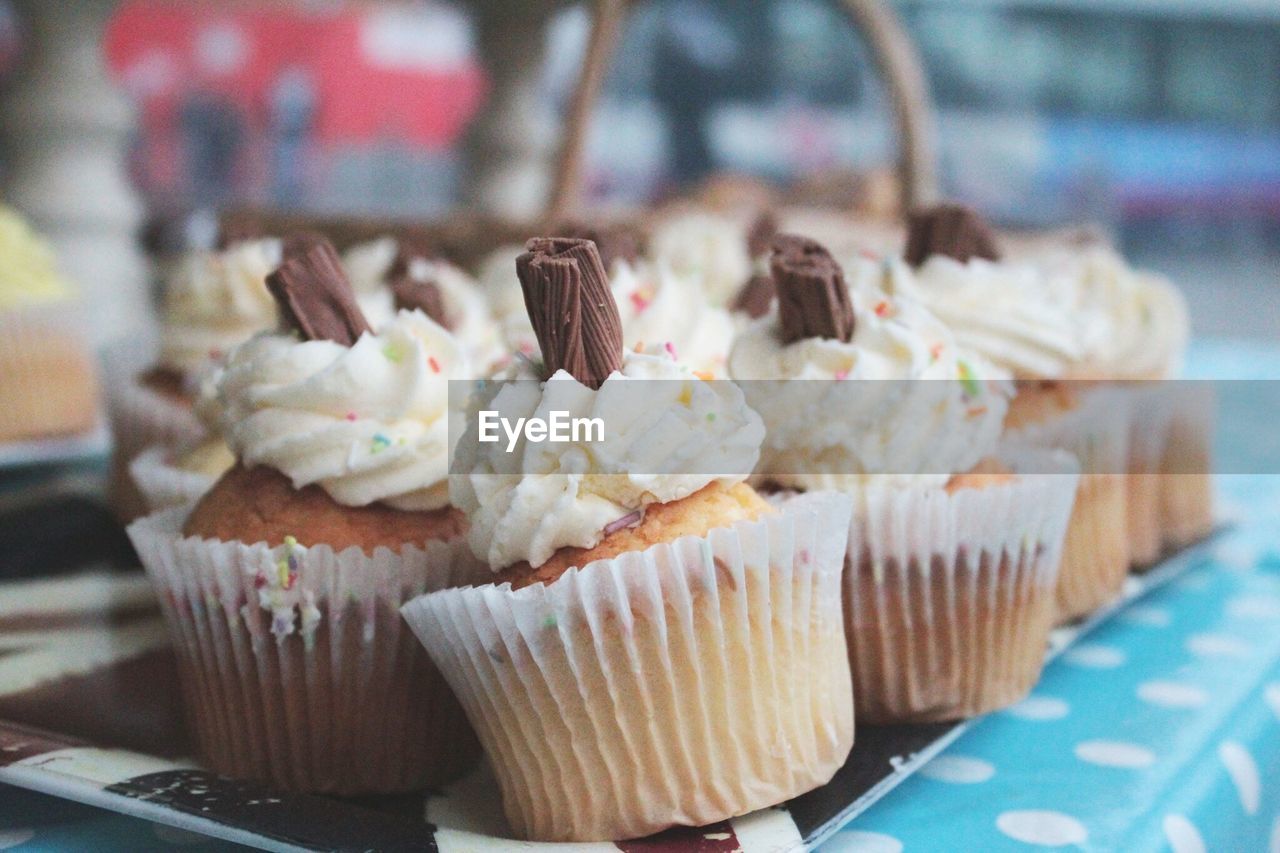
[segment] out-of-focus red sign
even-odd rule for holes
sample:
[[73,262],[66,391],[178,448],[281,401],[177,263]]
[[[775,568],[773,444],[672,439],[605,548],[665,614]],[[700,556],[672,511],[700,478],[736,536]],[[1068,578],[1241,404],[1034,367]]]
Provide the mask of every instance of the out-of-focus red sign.
[[169,121],[183,99],[198,91],[236,103],[245,113],[266,120],[285,109],[281,104],[306,104],[310,137],[320,142],[357,143],[389,138],[429,147],[446,147],[455,140],[477,109],[485,87],[482,73],[472,56],[468,22],[456,11],[440,5],[350,5],[334,2],[291,5],[126,0],[108,27],[105,46],[108,65],[142,106],[144,124]]

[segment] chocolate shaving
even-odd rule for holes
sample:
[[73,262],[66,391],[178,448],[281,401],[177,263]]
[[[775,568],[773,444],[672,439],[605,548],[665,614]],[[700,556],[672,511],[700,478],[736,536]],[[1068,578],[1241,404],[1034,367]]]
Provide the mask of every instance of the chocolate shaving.
[[615,261],[621,259],[633,264],[640,256],[641,240],[639,232],[634,228],[620,224],[593,226],[580,221],[567,221],[552,230],[565,238],[589,240],[595,244],[606,272],[612,271]]
[[617,308],[597,246],[586,238],[533,238],[526,243],[527,251],[516,259],[516,264],[525,302],[543,357],[548,376],[563,368],[587,387],[598,388],[622,363],[622,328]]
[[909,217],[907,243],[904,255],[907,263],[918,268],[932,255],[945,255],[963,263],[975,257],[994,261],[999,259],[1000,255],[992,228],[976,211],[964,205],[949,203],[913,212]]
[[750,277],[737,294],[732,305],[733,310],[745,313],[752,318],[758,318],[767,314],[776,296],[776,287],[772,276],[767,274],[757,274]]
[[397,255],[384,277],[393,294],[397,310],[420,310],[434,321],[446,329],[453,330],[454,326],[453,320],[449,314],[440,287],[433,281],[414,278],[410,273],[414,260],[428,260],[432,258],[432,253],[423,242],[407,238],[399,240]]
[[747,246],[750,257],[754,259],[770,251],[774,239],[778,233],[778,223],[776,218],[770,211],[763,211],[755,218],[747,233]]
[[837,339],[846,342],[852,339],[855,322],[849,294],[841,268],[824,247],[810,239],[793,235],[779,235],[774,239],[771,269],[777,292],[783,340],[787,343],[814,337]]
[[315,233],[301,232],[289,236],[284,243],[284,258],[280,267],[267,276],[266,284],[278,304],[283,321],[308,340],[329,340],[347,346],[353,345],[360,336],[371,329],[358,305],[337,253],[327,239]]

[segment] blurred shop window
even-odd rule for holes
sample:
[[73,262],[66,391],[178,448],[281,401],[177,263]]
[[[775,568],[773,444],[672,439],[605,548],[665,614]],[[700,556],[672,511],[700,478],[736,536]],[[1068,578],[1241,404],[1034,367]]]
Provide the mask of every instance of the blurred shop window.
[[131,165],[136,184],[156,211],[263,203],[308,210],[397,215],[436,212],[453,204],[458,182],[458,142],[483,98],[485,80],[474,57],[470,22],[461,8],[442,2],[219,3],[212,0],[124,0],[108,29],[105,46],[108,63],[138,106],[138,124]]
[[1196,27],[1174,22],[1169,25],[1167,34],[1171,55],[1166,97],[1168,111],[1172,116],[1186,120],[1256,128],[1280,126],[1280,33],[1273,29],[1224,24]]

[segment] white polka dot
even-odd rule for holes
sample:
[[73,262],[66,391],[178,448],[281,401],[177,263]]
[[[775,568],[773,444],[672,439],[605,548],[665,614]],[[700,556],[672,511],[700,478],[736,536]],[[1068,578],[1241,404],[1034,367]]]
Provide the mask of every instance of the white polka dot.
[[1091,740],[1078,743],[1074,751],[1077,758],[1088,763],[1109,767],[1135,769],[1149,766],[1157,760],[1153,752],[1140,745],[1121,741]]
[[936,781],[957,784],[971,784],[985,782],[995,774],[995,767],[985,760],[961,755],[943,754],[926,763],[919,771],[922,776]]
[[1191,685],[1172,681],[1153,680],[1141,683],[1137,689],[1137,696],[1145,702],[1165,708],[1196,708],[1207,704],[1209,700],[1207,693],[1199,688]]
[[1004,710],[1004,713],[1026,720],[1045,721],[1060,719],[1067,716],[1070,709],[1067,702],[1057,697],[1031,695],[1018,703]]
[[1264,700],[1276,718],[1280,721],[1280,683],[1273,683],[1267,685],[1264,689],[1263,696]]
[[830,838],[823,846],[824,851],[832,851],[836,853],[901,853],[904,844],[891,836],[879,833],[854,830],[843,830]]
[[1280,598],[1268,595],[1247,595],[1234,598],[1227,603],[1225,610],[1228,616],[1240,619],[1247,619],[1270,620],[1280,619]]
[[1084,644],[1073,647],[1063,654],[1063,659],[1069,664],[1081,667],[1099,669],[1108,669],[1117,667],[1125,663],[1126,657],[1122,651],[1114,647],[1098,644]]
[[1163,833],[1174,853],[1207,853],[1204,841],[1196,827],[1184,816],[1179,814],[1170,814],[1165,816],[1162,822]]
[[153,833],[158,839],[167,843],[182,846],[203,844],[212,840],[207,836],[163,824],[153,823],[151,828]]
[[1249,645],[1240,640],[1223,634],[1201,633],[1190,636],[1186,642],[1186,648],[1193,655],[1203,658],[1241,658],[1248,657],[1250,653]]
[[29,828],[0,829],[0,850],[5,850],[13,848],[23,844],[33,839],[36,834],[34,829]]
[[1261,782],[1257,766],[1253,758],[1244,746],[1235,741],[1224,741],[1219,748],[1218,753],[1236,789],[1245,813],[1252,816],[1258,812],[1261,795]]
[[1052,846],[1084,843],[1089,836],[1083,824],[1073,817],[1056,811],[1027,810],[1025,811],[1008,811],[999,815],[996,822],[997,828],[1006,836],[1025,843]]
[[1152,605],[1133,605],[1120,614],[1120,618],[1127,623],[1149,627],[1167,627],[1171,622],[1171,616],[1167,610]]

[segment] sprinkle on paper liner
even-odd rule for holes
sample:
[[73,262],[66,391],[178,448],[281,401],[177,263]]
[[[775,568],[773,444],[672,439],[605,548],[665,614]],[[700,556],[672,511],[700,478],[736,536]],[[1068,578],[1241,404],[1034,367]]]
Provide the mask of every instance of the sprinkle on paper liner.
[[609,536],[618,531],[639,524],[643,517],[643,510],[636,510],[610,523],[604,527],[603,532],[604,536]]

